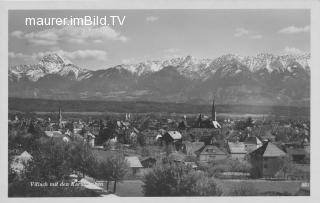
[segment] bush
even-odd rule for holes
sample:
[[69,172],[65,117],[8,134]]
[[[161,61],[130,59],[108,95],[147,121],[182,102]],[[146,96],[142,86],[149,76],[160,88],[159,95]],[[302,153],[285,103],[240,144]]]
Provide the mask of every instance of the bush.
[[181,194],[184,196],[219,196],[223,193],[217,185],[214,179],[209,177],[208,176],[207,174],[202,172],[192,171],[184,176],[184,177],[181,184],[183,187],[181,190]]
[[214,161],[216,162],[211,162],[209,167],[207,167],[205,171],[207,171],[208,172],[210,176],[215,176],[219,173],[226,172],[233,172],[250,173],[252,167],[250,163],[233,159],[223,159],[225,160]]
[[143,182],[144,182],[143,189],[145,196],[217,196],[221,195],[221,190],[218,188],[214,179],[209,177],[206,173],[194,171],[193,169],[182,164],[169,163],[162,165],[158,165],[145,175]]

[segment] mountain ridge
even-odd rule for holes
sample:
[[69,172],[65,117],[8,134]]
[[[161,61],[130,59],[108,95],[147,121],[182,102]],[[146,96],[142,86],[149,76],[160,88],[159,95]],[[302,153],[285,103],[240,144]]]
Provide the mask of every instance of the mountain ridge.
[[246,103],[250,104],[299,105],[308,105],[310,98],[310,69],[309,64],[310,54],[277,56],[272,54],[263,53],[255,56],[243,56],[232,54],[226,54],[214,59],[199,59],[191,56],[181,57],[164,60],[147,61],[134,64],[122,64],[109,68],[92,71],[78,66],[56,54],[45,55],[38,64],[30,65],[9,66],[9,96],[37,98],[85,99],[122,100],[120,101],[131,100],[186,102],[193,101],[197,103],[208,103],[214,94],[218,100],[228,104]]

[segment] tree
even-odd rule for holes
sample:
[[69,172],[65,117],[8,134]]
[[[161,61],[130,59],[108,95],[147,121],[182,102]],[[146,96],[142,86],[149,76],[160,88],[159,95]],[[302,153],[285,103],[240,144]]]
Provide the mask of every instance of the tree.
[[102,159],[98,160],[94,160],[93,163],[94,167],[89,171],[88,170],[88,175],[96,179],[105,180],[107,181],[107,191],[109,188],[109,183],[110,181],[114,181],[114,186],[113,191],[115,194],[116,190],[116,185],[126,174],[128,170],[128,164],[124,156],[120,154],[116,153],[111,153],[113,154],[109,154]]
[[28,128],[28,133],[35,133],[36,129],[36,128],[33,122],[30,122],[30,124]]
[[167,163],[169,164],[161,164],[154,167],[152,171],[145,175],[143,182],[144,182],[143,189],[145,196],[216,196],[221,195],[221,190],[217,186],[214,179],[209,177],[207,173],[195,171],[190,167],[186,166],[183,164]]
[[142,134],[144,133],[139,133],[137,137],[137,141],[140,146],[145,146],[146,144],[146,135]]
[[92,151],[90,146],[85,142],[81,140],[76,140],[78,141],[74,141],[74,142],[71,146],[69,159],[73,169],[81,172],[83,176],[92,172],[96,166],[97,162],[96,162]]
[[44,138],[37,141],[38,145],[37,150],[33,151],[32,155],[33,157],[31,162],[27,165],[24,173],[23,174],[23,179],[31,181],[37,180],[38,181],[56,181],[63,180],[70,174],[72,170],[69,163],[68,159],[69,149],[69,145],[61,140],[59,140],[52,138]]
[[[91,149],[87,145],[86,143],[79,141],[65,142],[58,138],[52,138],[42,137],[34,140],[34,146],[32,151],[28,151],[32,156],[32,161],[28,162],[21,174],[19,172],[19,178],[11,169],[9,175],[9,195],[12,196],[84,196],[98,196],[95,194],[82,188],[71,187],[67,188],[59,187],[30,187],[30,182],[36,181],[43,182],[62,182],[69,181],[69,175],[74,171],[80,171],[84,174],[96,176],[93,169],[97,168],[97,163],[93,157]],[[22,149],[26,149],[26,146],[22,145]]]
[[65,128],[69,130],[71,132],[73,132],[74,128],[73,121],[71,122],[66,123]]
[[251,117],[248,117],[246,121],[246,127],[253,127],[253,121]]
[[109,181],[111,180],[111,176],[112,172],[110,171],[111,167],[109,167],[108,163],[107,163],[103,161],[97,161],[94,168],[88,175],[96,179],[102,180],[106,180],[107,182],[107,191],[109,188]]
[[[144,182],[143,189],[145,197],[146,196],[177,196],[176,191],[177,185],[177,181],[176,172],[179,170],[175,171],[178,168],[168,165],[170,164],[166,164],[164,165],[157,165],[152,171],[145,175],[143,182]],[[181,178],[182,174],[180,174]]]
[[107,175],[107,177],[114,181],[114,188],[113,193],[117,192],[116,191],[116,186],[117,182],[121,180],[126,174],[129,168],[129,166],[125,158],[122,154],[120,154],[116,153],[118,154],[113,154],[108,157],[107,156],[106,165],[106,173],[111,173]]
[[253,121],[251,117],[249,117],[244,121],[242,120],[235,123],[235,129],[238,130],[242,131],[246,129],[248,127],[253,127]]
[[181,194],[185,196],[219,196],[223,193],[222,192],[217,185],[214,179],[209,177],[206,173],[202,172],[195,171],[191,171],[191,172],[187,174],[183,177],[181,185],[184,187],[181,190]]

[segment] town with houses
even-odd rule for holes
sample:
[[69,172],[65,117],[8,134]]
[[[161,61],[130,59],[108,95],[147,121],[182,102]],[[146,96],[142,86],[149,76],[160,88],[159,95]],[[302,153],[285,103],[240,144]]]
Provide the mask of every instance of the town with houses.
[[[21,189],[21,182],[25,183],[25,187],[46,186],[55,180],[73,184],[78,183],[81,190],[81,195],[98,196],[216,196],[297,195],[310,195],[310,121],[302,119],[276,119],[265,117],[220,117],[213,98],[211,112],[194,115],[168,114],[164,115],[127,113],[111,115],[106,115],[102,118],[82,117],[78,120],[63,112],[63,105],[53,114],[28,116],[24,114],[9,114],[9,187],[9,196],[32,196],[33,189]],[[189,185],[185,182],[197,176],[201,173],[199,180],[207,179],[214,180],[214,184],[207,181],[204,187],[215,186],[212,191],[207,191],[198,185]],[[32,167],[37,162],[49,172],[40,172],[38,166]],[[45,146],[43,150],[51,150],[48,157],[44,158],[44,153],[41,146]],[[94,165],[96,161],[106,162],[106,165]],[[172,182],[169,177],[178,177],[176,182]],[[59,159],[75,164],[70,166]],[[83,144],[72,146],[76,141]],[[195,192],[192,187],[199,187]],[[178,172],[169,173],[171,169]],[[46,176],[40,179],[42,173]],[[174,189],[169,190],[170,184]],[[66,150],[61,154],[59,150]],[[119,163],[120,158],[124,164]],[[120,167],[127,168],[122,171]]]

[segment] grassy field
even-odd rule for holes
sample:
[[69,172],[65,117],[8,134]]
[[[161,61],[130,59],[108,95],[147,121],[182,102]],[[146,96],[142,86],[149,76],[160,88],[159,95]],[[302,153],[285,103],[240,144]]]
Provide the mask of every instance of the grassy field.
[[143,182],[140,180],[126,180],[122,182],[120,182],[117,184],[117,188],[116,195],[124,197],[139,197],[144,196],[143,193],[142,188]]
[[263,193],[270,192],[283,193],[287,193],[292,195],[296,194],[299,190],[301,183],[301,181],[276,181],[256,180],[218,180],[220,186],[223,191],[223,195],[228,195],[233,189],[238,188],[242,186],[248,186],[249,188],[253,188],[258,191],[256,192]]
[[[221,188],[223,192],[223,196],[228,196],[229,192],[235,188],[243,186],[241,185],[246,185],[257,190],[257,192],[262,193],[270,192],[279,193],[284,193],[293,195],[298,192],[302,181],[276,181],[256,180],[218,180],[218,184],[220,188]],[[136,197],[143,196],[142,186],[143,182],[140,180],[125,180],[117,184],[117,188],[116,195],[126,197]],[[113,184],[111,187],[112,188]]]

